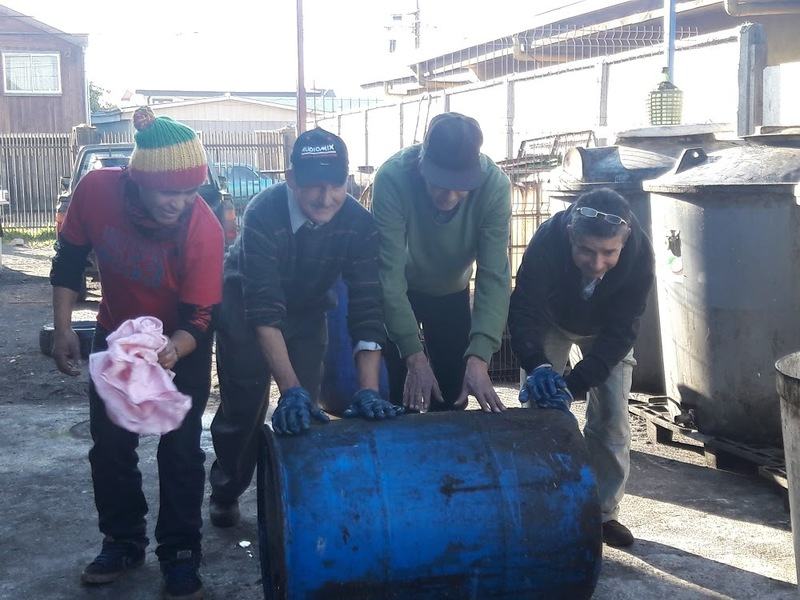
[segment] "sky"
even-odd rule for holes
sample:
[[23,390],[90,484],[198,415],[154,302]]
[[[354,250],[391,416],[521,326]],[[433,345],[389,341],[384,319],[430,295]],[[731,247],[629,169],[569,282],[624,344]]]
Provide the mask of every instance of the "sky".
[[[93,0],[0,0],[1,4],[67,32],[89,34],[87,69],[89,80],[110,91],[107,99],[113,101],[127,89],[206,89],[224,91],[295,90],[296,81],[296,21],[294,0],[229,0],[207,3],[197,0],[138,0],[124,4]],[[415,9],[415,0],[303,0],[306,87],[333,88],[339,97],[366,95],[359,85],[387,73],[395,74],[400,66],[386,52],[388,40],[385,28],[390,22],[390,14],[410,12]],[[476,36],[511,33],[520,22],[556,5],[571,4],[572,0],[420,0],[422,47],[439,48]]]

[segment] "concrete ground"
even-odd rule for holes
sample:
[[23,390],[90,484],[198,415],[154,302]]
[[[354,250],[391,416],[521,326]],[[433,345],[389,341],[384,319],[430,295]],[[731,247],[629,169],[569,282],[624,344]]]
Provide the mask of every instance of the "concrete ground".
[[[37,338],[40,325],[49,321],[48,249],[5,248],[0,273],[0,474],[0,599],[141,599],[158,597],[161,579],[154,555],[150,551],[145,567],[109,587],[90,589],[79,586],[79,573],[100,547],[87,456],[89,448],[85,373],[77,380],[58,374],[51,360],[39,354]],[[762,479],[705,468],[702,458],[695,450],[648,443],[642,421],[632,417],[634,435],[631,478],[620,516],[638,538],[634,546],[626,551],[605,548],[601,578],[594,597],[600,599],[691,599],[700,598],[773,599],[798,597],[788,513],[776,488]],[[253,485],[242,498],[242,523],[228,531],[205,525],[203,576],[208,598],[249,600],[262,597],[257,553],[255,489]],[[156,437],[143,437],[139,453],[146,494],[153,513],[157,507]],[[202,441],[210,463],[214,456],[208,429],[218,394],[213,390]],[[514,388],[498,387],[510,407],[516,405]],[[85,303],[79,316],[92,317],[97,301]],[[584,405],[576,402],[575,411],[582,421]]]

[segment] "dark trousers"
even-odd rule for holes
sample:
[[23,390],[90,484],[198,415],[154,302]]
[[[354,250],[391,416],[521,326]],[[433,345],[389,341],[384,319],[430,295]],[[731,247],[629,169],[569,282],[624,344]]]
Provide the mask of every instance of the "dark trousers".
[[[431,402],[430,411],[452,410],[454,403],[461,394],[466,365],[464,355],[468,345],[471,319],[469,289],[460,292],[439,297],[408,291],[408,297],[414,314],[423,331],[425,350],[443,396],[444,404]],[[402,404],[404,385],[407,372],[405,361],[401,357],[397,346],[388,342],[383,352],[389,376],[390,400],[395,404]]]
[[[226,282],[217,329],[217,366],[221,403],[210,428],[217,458],[212,465],[209,478],[212,488],[212,496],[216,501],[226,504],[234,502],[250,484],[256,465],[260,431],[264,423],[269,405],[268,394],[271,374],[255,333],[244,321],[240,290]],[[285,322],[283,332],[290,360],[301,385],[310,393],[314,402],[318,401],[325,352],[327,345],[327,325],[324,313],[289,316]]]
[[[160,560],[170,560],[180,550],[200,551],[202,520],[201,516],[205,479],[205,454],[201,448],[202,417],[210,392],[211,344],[210,340],[199,345],[194,352],[178,361],[174,369],[176,388],[192,398],[192,405],[180,427],[160,437],[157,454],[159,481],[159,511],[155,534],[158,545],[156,552]],[[137,452],[139,436],[112,423],[108,417],[103,402],[90,381],[90,428],[94,444],[89,454],[100,531],[111,538],[147,544],[145,516],[149,510],[143,492]],[[105,350],[107,332],[98,326],[93,342],[93,352]]]

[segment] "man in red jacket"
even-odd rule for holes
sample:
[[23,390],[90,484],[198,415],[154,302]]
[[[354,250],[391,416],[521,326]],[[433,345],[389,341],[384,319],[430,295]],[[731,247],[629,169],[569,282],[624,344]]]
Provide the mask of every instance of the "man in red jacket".
[[[158,557],[164,577],[166,599],[202,598],[202,584],[199,577],[201,514],[205,478],[204,454],[200,447],[201,419],[210,391],[211,336],[210,325],[212,307],[221,301],[223,238],[219,222],[197,191],[208,175],[205,152],[193,130],[166,117],[155,117],[148,107],[135,112],[136,143],[128,169],[101,169],[88,173],[77,186],[59,237],[51,274],[55,330],[53,354],[59,370],[70,375],[79,374],[80,350],[78,338],[71,326],[71,316],[80,288],[87,254],[94,249],[102,277],[102,294],[92,352],[106,349],[106,336],[126,320],[146,315],[161,319],[169,341],[157,357],[161,367],[174,371],[177,389],[192,398],[192,406],[180,427],[161,437],[158,452],[160,507],[155,533]],[[109,584],[130,569],[143,564],[147,542],[145,516],[148,509],[143,493],[137,455],[138,435],[112,424],[93,383],[89,384],[90,427],[94,444],[89,454],[100,531],[105,535],[101,552],[82,572],[83,584]]]

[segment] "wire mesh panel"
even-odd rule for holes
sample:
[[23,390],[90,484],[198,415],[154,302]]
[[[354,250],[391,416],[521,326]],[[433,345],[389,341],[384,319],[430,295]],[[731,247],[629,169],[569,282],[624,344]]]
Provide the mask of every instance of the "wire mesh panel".
[[[647,25],[623,26],[611,28],[600,26],[582,27],[558,25],[548,25],[479,43],[451,52],[428,58],[417,63],[403,76],[369,85],[384,85],[397,93],[413,94],[438,91],[480,81],[485,81],[577,61],[612,55],[622,52],[659,45],[664,42],[663,27]],[[698,27],[681,27],[676,30],[676,39],[681,40],[697,35]]]
[[[512,181],[512,213],[508,246],[508,254],[513,286],[527,246],[538,228],[552,213],[548,198],[543,193],[543,184],[549,177],[550,171],[559,166],[568,150],[576,146],[596,146],[594,131],[586,130],[538,137],[522,141],[516,158],[500,162],[499,165]],[[519,381],[519,364],[511,349],[509,332],[505,330],[500,349],[493,357],[489,372],[495,381]]]
[[[512,179],[512,213],[508,249],[508,255],[512,278],[512,288],[515,284],[516,275],[528,244],[539,226],[551,216],[549,203],[542,193],[542,185],[546,177],[546,170],[539,171],[531,169],[526,174],[518,170],[510,175]],[[490,374],[494,380],[515,382],[519,380],[519,363],[511,349],[509,331],[505,330],[503,336],[500,349],[493,357],[490,367]]]

